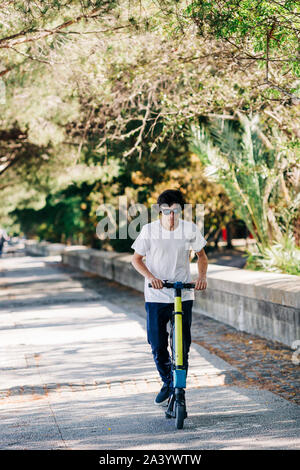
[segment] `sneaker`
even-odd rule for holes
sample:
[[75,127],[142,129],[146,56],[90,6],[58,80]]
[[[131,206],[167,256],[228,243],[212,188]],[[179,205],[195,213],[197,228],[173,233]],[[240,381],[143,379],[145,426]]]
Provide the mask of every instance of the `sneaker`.
[[170,389],[168,384],[164,384],[155,399],[154,403],[157,405],[161,405],[167,403],[170,393]]

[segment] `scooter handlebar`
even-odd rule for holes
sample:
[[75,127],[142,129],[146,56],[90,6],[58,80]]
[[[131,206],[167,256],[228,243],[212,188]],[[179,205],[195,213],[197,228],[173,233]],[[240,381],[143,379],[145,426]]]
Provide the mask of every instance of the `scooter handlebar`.
[[[163,287],[169,288],[173,288],[190,289],[195,288],[195,283],[183,283],[179,281],[175,282],[171,282],[163,281]],[[148,287],[153,287],[150,281],[148,284]]]

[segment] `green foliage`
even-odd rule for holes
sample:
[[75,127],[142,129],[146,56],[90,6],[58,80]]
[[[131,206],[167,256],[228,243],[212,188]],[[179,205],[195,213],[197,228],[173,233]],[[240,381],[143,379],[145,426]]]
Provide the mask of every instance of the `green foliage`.
[[[279,53],[283,64],[287,62],[295,67],[294,72],[298,77],[299,63],[297,53],[299,46],[298,40],[300,7],[299,2],[290,0],[280,2],[273,0],[226,0],[214,2],[197,0],[190,3],[183,13],[186,19],[192,20],[197,26],[200,35],[207,35],[231,42],[243,52],[250,52],[251,48],[256,53],[263,53],[255,58],[264,62],[268,59],[275,59],[271,55]],[[248,60],[252,58],[249,53]],[[243,58],[247,60],[247,56]]]
[[65,181],[70,181],[72,176],[72,184],[59,191],[51,190],[43,207],[29,208],[28,202],[11,212],[14,223],[19,222],[21,231],[31,235],[38,235],[39,238],[57,242],[83,243],[90,246],[111,249],[122,252],[130,251],[131,239],[124,240],[116,239],[107,240],[100,242],[96,235],[96,226],[100,219],[96,215],[97,208],[102,203],[109,203],[118,211],[118,196],[127,195],[129,205],[138,202],[146,204],[156,185],[163,181],[167,170],[179,169],[187,164],[187,142],[178,139],[171,143],[162,141],[157,148],[158,153],[152,158],[147,158],[145,154],[148,147],[147,141],[143,142],[145,150],[143,158],[137,160],[133,155],[125,159],[113,158],[113,155],[120,155],[126,146],[130,148],[130,142],[107,142],[108,163],[92,166],[99,158],[99,154],[93,153],[93,141],[94,135],[91,135],[91,146],[86,142],[82,151],[82,163],[78,163],[69,174]]
[[295,240],[291,233],[288,233],[283,236],[280,242],[275,243],[265,248],[260,252],[257,253],[247,250],[248,257],[247,260],[246,269],[255,270],[262,270],[268,272],[286,273],[300,276],[300,248],[295,246]]
[[[272,147],[267,149],[262,140],[267,140],[259,128],[258,115],[249,120],[245,115],[239,114],[239,124],[231,121],[215,121],[205,125],[192,125],[192,131],[191,148],[206,166],[206,175],[223,185],[229,197],[234,204],[238,215],[246,224],[249,230],[257,241],[260,249],[266,246],[275,239],[280,240],[283,232],[278,223],[274,209],[274,200],[272,196],[276,195],[276,186],[283,177],[283,173],[288,168],[294,168],[297,163],[297,157],[293,152],[289,154],[288,149],[284,154],[281,141],[281,148]],[[300,206],[299,194],[296,198],[289,198],[288,205],[285,211],[281,211],[280,215],[286,225],[287,217],[292,218]],[[290,159],[288,162],[287,155]]]
[[72,239],[75,243],[78,238],[78,234],[87,231],[86,228],[87,218],[87,213],[83,208],[82,204],[88,191],[87,187],[83,186],[79,188],[70,186],[66,190],[47,197],[45,206],[41,209],[36,211],[32,209],[16,209],[12,214],[18,221],[20,225],[20,229],[27,234],[36,234],[42,240],[48,240],[54,242],[59,242],[63,240]]

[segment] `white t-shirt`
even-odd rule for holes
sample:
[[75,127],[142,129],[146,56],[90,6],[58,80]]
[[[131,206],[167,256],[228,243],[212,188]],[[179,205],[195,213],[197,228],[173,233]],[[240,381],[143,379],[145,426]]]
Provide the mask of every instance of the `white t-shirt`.
[[[191,249],[198,253],[206,245],[206,241],[196,223],[179,218],[178,225],[175,230],[168,230],[162,227],[160,219],[144,225],[139,235],[131,246],[138,254],[146,256],[145,264],[150,272],[156,277],[161,280],[167,280],[170,282],[180,281],[185,282],[191,282],[189,255]],[[145,302],[153,302],[170,303],[174,302],[174,289],[167,288],[157,289],[148,286],[149,280],[145,278],[144,290]],[[182,289],[182,300],[194,300],[194,289],[190,290]]]

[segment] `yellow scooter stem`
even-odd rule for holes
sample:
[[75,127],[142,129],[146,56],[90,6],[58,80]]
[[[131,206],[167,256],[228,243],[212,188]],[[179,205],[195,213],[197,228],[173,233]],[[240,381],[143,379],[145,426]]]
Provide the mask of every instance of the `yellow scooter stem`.
[[175,308],[175,365],[178,366],[183,366],[183,354],[182,345],[183,341],[182,330],[182,305],[181,298],[180,296],[176,296],[174,300]]

